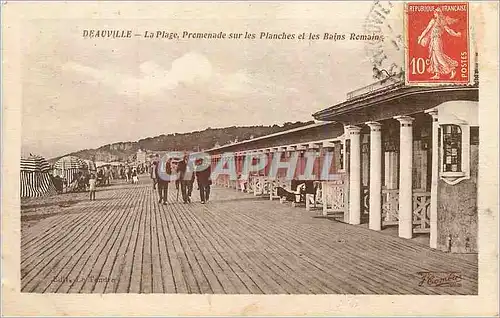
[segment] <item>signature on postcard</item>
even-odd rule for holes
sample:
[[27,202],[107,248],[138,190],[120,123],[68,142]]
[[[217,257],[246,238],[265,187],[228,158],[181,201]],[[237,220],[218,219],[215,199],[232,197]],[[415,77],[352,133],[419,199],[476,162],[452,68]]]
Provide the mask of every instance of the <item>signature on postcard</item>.
[[420,277],[419,286],[438,287],[461,287],[462,275],[458,272],[419,272],[417,273]]

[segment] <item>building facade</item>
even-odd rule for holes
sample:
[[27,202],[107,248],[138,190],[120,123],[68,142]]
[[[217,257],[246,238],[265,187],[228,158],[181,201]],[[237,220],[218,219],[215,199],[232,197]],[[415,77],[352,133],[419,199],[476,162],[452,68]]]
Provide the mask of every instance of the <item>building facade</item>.
[[[265,154],[269,160],[264,167],[248,176],[254,193],[268,195],[272,199],[277,196],[273,191],[279,186],[289,186],[285,168],[269,175],[274,159],[281,163],[296,157],[296,172],[292,178],[299,178],[308,169],[314,171],[315,193],[313,201],[320,207],[323,215],[336,215],[339,220],[354,225],[368,223],[370,230],[379,231],[388,226],[397,226],[399,237],[410,239],[416,235],[428,235],[430,248],[457,253],[477,253],[477,182],[479,135],[478,112],[478,83],[476,74],[476,85],[463,86],[411,87],[396,79],[387,79],[348,93],[346,101],[312,114],[318,123],[308,126],[215,148],[208,151],[211,155],[213,167],[234,163],[239,177],[244,172],[244,160],[250,154]],[[215,182],[238,188],[237,182],[230,180],[221,174]],[[335,180],[325,179],[321,171],[336,175]],[[307,153],[311,153],[315,159],[313,164],[307,164]],[[225,157],[224,153],[234,153],[236,156]],[[311,207],[308,198],[305,206]]]

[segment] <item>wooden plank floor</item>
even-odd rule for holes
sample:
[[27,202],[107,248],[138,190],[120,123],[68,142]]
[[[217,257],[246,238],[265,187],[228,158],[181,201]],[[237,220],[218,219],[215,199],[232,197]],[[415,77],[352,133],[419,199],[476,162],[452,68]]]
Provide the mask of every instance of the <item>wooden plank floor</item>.
[[[22,228],[21,251],[21,287],[23,292],[80,293],[191,293],[232,294],[477,294],[477,257],[463,257],[432,250],[419,243],[368,230],[362,226],[352,226],[325,219],[313,218],[315,213],[281,204],[230,189],[212,187],[211,201],[205,205],[199,204],[199,198],[195,185],[192,204],[177,203],[175,187],[170,186],[170,204],[161,205],[148,177],[143,176],[138,186],[115,180],[113,185],[98,189],[95,202],[88,201],[87,193],[58,195],[53,197],[23,200],[21,210]],[[425,283],[420,286],[421,278],[418,272],[456,272],[462,276],[461,286],[449,287],[432,287]]]

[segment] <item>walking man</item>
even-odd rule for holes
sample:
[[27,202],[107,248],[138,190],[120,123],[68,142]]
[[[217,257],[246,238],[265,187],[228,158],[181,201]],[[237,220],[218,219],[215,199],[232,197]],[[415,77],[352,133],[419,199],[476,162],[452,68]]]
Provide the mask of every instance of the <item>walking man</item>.
[[180,184],[183,202],[186,203],[191,203],[191,196],[195,175],[188,166],[187,161],[187,156],[185,156],[182,161],[179,162],[178,166],[179,178],[176,182]]
[[210,191],[210,185],[212,184],[211,177],[211,168],[210,166],[205,169],[201,171],[197,171],[196,173],[196,177],[200,193],[200,195],[201,203],[204,204],[209,201]]
[[[163,202],[164,205],[166,205],[168,200],[168,190],[169,180],[166,180],[162,179],[162,175],[164,175],[160,173],[161,166],[162,164],[161,162],[157,162],[156,166],[157,186],[158,184],[159,203]],[[165,174],[167,175],[171,175],[171,169],[170,162],[171,164],[171,159],[169,159],[165,164]]]

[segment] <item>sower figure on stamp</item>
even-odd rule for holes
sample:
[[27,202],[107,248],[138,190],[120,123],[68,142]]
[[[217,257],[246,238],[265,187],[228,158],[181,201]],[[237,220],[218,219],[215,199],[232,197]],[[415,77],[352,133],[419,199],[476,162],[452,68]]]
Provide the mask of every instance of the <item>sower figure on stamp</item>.
[[458,66],[458,62],[454,60],[444,53],[442,35],[446,32],[452,36],[458,37],[462,36],[460,32],[456,32],[449,27],[449,26],[458,20],[444,15],[439,7],[434,12],[434,18],[430,20],[430,22],[418,38],[418,43],[425,47],[428,45],[430,63],[428,70],[429,73],[434,73],[434,76],[430,79],[439,79],[441,74],[445,75],[450,73],[450,79],[454,78],[456,74],[456,69]]
[[196,177],[200,193],[200,195],[201,203],[204,204],[209,201],[210,191],[210,185],[212,184],[211,177],[211,168],[209,165],[207,168],[201,171],[197,171],[196,173]]
[[169,178],[171,174],[171,159],[169,159],[165,164],[165,171],[161,172],[162,166],[162,162],[158,162],[156,166],[157,185],[158,187],[159,201],[157,202],[161,203],[163,200],[163,204],[166,205],[168,200],[168,192]]

